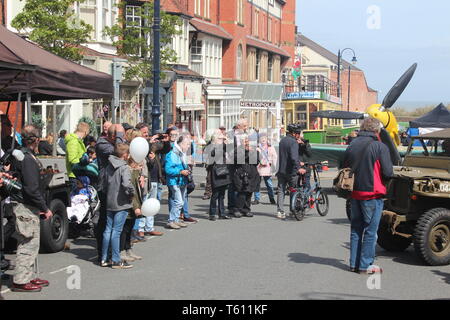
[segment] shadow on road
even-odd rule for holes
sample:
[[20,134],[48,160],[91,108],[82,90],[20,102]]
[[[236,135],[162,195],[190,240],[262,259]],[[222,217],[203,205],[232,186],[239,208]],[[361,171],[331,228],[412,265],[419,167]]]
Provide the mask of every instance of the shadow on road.
[[317,264],[335,267],[336,268],[342,270],[348,271],[349,270],[349,266],[343,261],[345,260],[339,260],[331,258],[317,257],[311,256],[307,254],[303,253],[289,253],[288,256],[290,260],[297,263],[312,264]]
[[377,247],[376,252],[376,257],[379,258],[393,258],[392,261],[403,264],[407,265],[418,266],[424,266],[424,264],[417,256],[414,252],[415,251],[397,252],[389,252],[379,247]]
[[450,284],[450,273],[445,273],[438,270],[432,270],[433,273],[438,276],[442,277],[442,280],[446,282],[448,284]]
[[328,223],[344,225],[350,225],[350,221],[346,218],[336,218],[332,219],[326,219],[326,220]]
[[323,292],[310,292],[301,294],[300,295],[301,298],[307,300],[385,300],[387,299],[381,298],[368,296],[354,295],[341,293]]

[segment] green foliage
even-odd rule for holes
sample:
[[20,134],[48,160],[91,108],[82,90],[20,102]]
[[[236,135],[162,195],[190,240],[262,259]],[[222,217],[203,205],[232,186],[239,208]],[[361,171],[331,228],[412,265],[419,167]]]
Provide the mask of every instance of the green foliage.
[[[28,33],[29,29],[29,39],[37,43],[44,49],[66,59],[77,62],[82,59],[81,49],[78,46],[89,41],[93,27],[78,18],[73,11],[73,5],[76,0],[26,0],[25,6],[22,12],[15,17],[12,22],[12,26],[21,32]],[[85,2],[83,0],[78,2]]]
[[41,130],[45,127],[45,124],[43,120],[42,122],[42,116],[39,114],[33,114],[32,117],[32,124],[37,128]]
[[86,116],[82,116],[78,121],[78,123],[83,122],[88,123],[90,127],[91,133],[94,133],[96,130],[96,124],[94,120],[90,117]]
[[[152,79],[152,65],[153,43],[152,33],[153,19],[153,2],[147,2],[134,12],[134,16],[139,17],[138,21],[126,21],[125,14],[119,16],[117,24],[110,28],[105,28],[104,33],[111,38],[113,45],[117,47],[117,52],[119,56],[124,56],[128,61],[128,65],[125,69],[124,76],[125,80],[135,80],[143,83],[144,79]],[[161,11],[160,43],[161,55],[160,61],[161,65],[161,70],[167,69],[169,63],[176,62],[177,57],[175,52],[171,47],[172,40],[174,36],[181,33],[182,20],[177,16]],[[125,13],[126,7],[125,2],[121,2],[118,6],[121,11]]]
[[[433,110],[436,106],[427,106],[423,107],[417,108],[416,109],[409,111],[404,108],[400,107],[398,107],[391,109],[391,110],[395,116],[400,116],[415,117],[419,117],[428,113]],[[448,105],[446,109],[450,109],[450,105]]]

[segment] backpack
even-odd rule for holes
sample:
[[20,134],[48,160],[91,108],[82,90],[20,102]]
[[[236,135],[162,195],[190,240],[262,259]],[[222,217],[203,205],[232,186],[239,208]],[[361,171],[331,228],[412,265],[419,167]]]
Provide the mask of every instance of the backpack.
[[[357,159],[352,168],[348,167],[343,168],[339,170],[336,176],[333,181],[333,189],[339,198],[349,199],[353,190],[355,173],[357,168],[358,168],[361,160],[364,157],[362,156]],[[361,154],[364,155],[371,143],[368,143]]]

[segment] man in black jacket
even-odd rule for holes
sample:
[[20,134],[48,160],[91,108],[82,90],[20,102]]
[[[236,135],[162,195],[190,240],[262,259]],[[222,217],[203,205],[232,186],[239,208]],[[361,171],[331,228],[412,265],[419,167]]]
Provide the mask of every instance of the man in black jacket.
[[381,124],[377,119],[367,118],[361,124],[361,130],[356,138],[347,149],[344,156],[344,167],[352,168],[354,172],[354,184],[351,196],[351,230],[350,253],[350,270],[362,273],[380,273],[382,269],[374,265],[377,232],[383,209],[383,198],[386,193],[385,181],[393,175],[393,167],[388,147],[380,141],[379,135]]
[[34,270],[35,261],[38,255],[40,238],[40,217],[46,220],[52,217],[52,212],[47,206],[42,190],[43,186],[41,183],[41,170],[43,170],[43,166],[35,156],[33,150],[35,150],[39,142],[40,134],[39,130],[32,125],[28,125],[23,128],[22,133],[24,159],[20,162],[17,162],[15,166],[19,174],[19,180],[22,185],[21,192],[15,193],[11,193],[11,202],[13,206],[13,211],[16,218],[16,229],[20,237],[18,241],[16,264],[16,273],[13,280],[12,291],[21,292],[39,292],[43,286],[49,286],[49,281],[34,278]]
[[277,207],[277,217],[281,219],[285,219],[284,206],[285,194],[286,190],[289,185],[294,185],[297,172],[298,173],[303,174],[307,173],[305,169],[299,167],[300,163],[299,152],[299,145],[298,141],[301,135],[301,128],[292,124],[287,126],[288,132],[286,137],[282,138],[279,145],[279,166],[277,174],[278,182]]

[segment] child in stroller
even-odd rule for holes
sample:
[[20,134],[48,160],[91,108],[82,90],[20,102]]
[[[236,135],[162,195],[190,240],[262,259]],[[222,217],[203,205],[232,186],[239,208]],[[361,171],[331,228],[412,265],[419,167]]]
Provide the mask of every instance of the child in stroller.
[[78,176],[76,182],[76,186],[71,193],[71,207],[67,207],[67,212],[70,223],[69,226],[69,237],[74,238],[81,236],[94,237],[93,229],[94,227],[93,219],[100,206],[100,203],[96,189],[91,185],[90,178],[86,176]]

